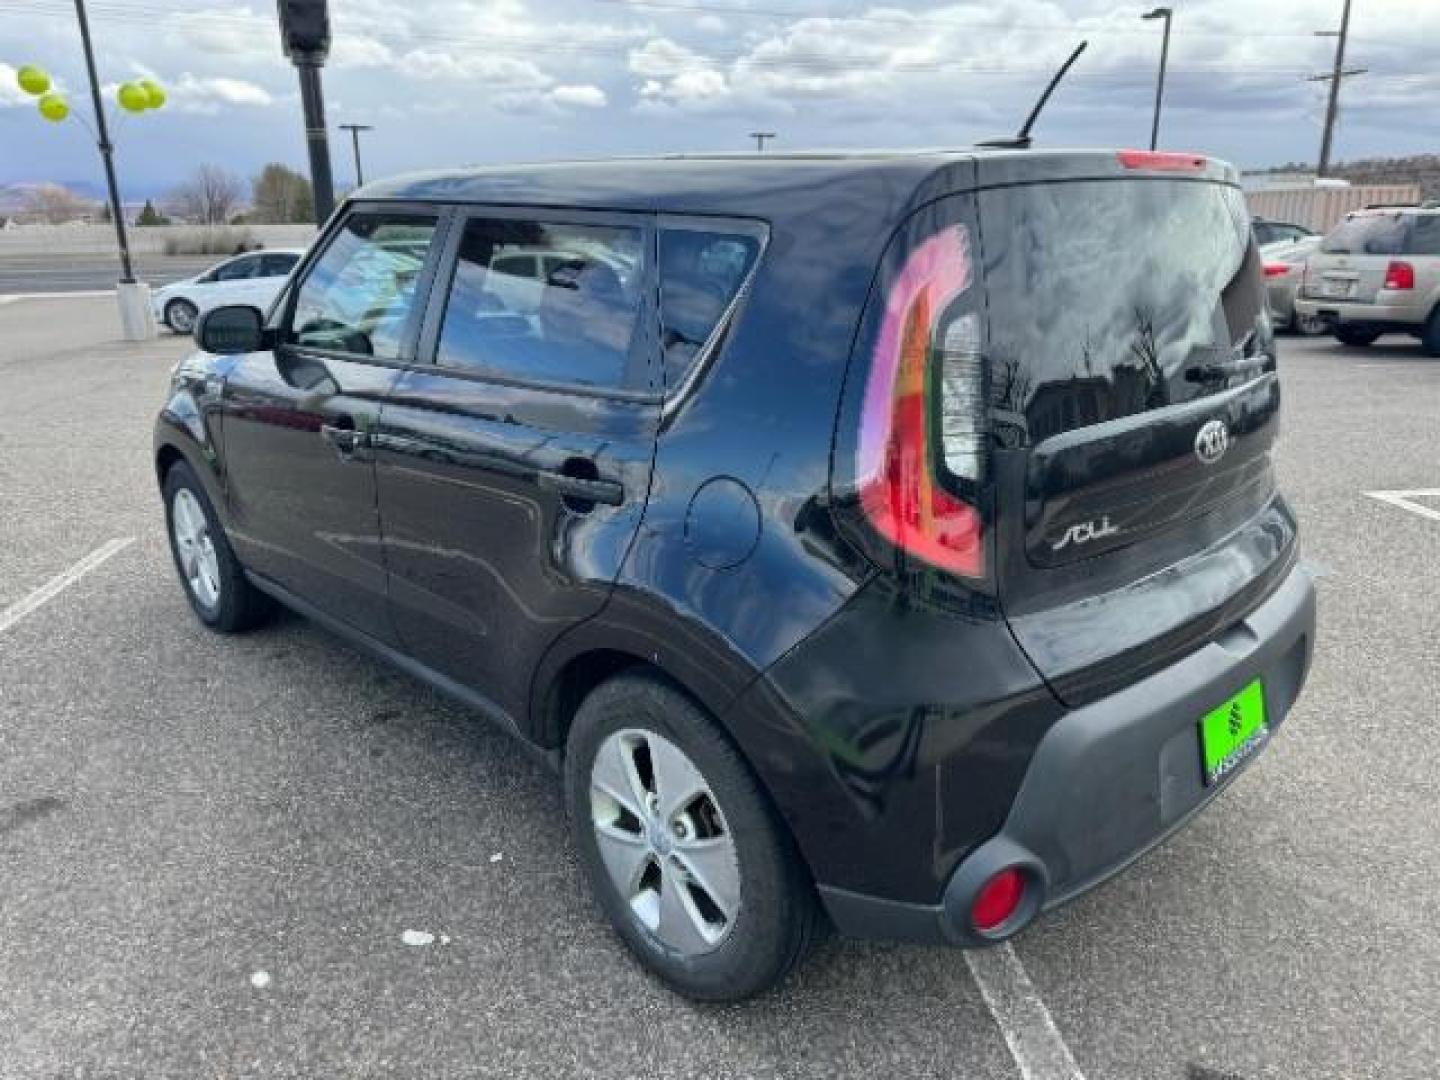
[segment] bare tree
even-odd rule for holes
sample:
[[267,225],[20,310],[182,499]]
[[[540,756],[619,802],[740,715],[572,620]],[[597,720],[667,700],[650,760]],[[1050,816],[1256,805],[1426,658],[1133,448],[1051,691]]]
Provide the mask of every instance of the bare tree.
[[206,225],[228,224],[241,205],[244,185],[240,178],[218,166],[205,164],[172,192],[170,202],[176,213],[188,221]]
[[72,191],[58,184],[42,183],[29,190],[26,196],[27,213],[35,219],[51,224],[61,224],[91,215],[96,209],[93,203]]

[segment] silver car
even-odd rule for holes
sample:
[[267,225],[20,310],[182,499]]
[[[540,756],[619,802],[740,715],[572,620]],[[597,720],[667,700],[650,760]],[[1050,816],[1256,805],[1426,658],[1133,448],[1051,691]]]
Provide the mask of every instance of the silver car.
[[1327,329],[1326,323],[1316,315],[1302,316],[1295,311],[1295,302],[1308,260],[1320,248],[1322,237],[1312,235],[1298,240],[1274,242],[1260,246],[1269,307],[1275,327],[1300,334],[1311,335],[1322,333]]
[[1365,347],[1385,333],[1407,333],[1420,338],[1427,354],[1440,357],[1440,206],[1378,208],[1352,213],[1326,236],[1319,251],[1310,258],[1294,310],[1301,316],[1322,318],[1343,344]]

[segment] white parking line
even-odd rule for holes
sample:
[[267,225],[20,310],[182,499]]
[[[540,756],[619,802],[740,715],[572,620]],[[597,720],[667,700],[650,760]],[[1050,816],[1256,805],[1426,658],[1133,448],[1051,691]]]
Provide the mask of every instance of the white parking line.
[[1085,1080],[1083,1075],[1018,957],[1009,942],[991,948],[965,951],[964,956],[977,985],[999,1028],[1019,1069],[1022,1080]]
[[1431,520],[1440,521],[1440,510],[1414,501],[1416,497],[1429,498],[1440,500],[1440,488],[1435,489],[1426,489],[1391,491],[1377,491],[1363,492],[1367,496],[1394,506]]
[[0,612],[0,634],[4,632],[40,607],[83,576],[101,565],[133,542],[135,537],[125,537],[111,540],[20,600]]
[[115,295],[115,289],[90,290],[59,292],[0,294],[0,306],[25,300],[39,300],[93,298],[105,297]]

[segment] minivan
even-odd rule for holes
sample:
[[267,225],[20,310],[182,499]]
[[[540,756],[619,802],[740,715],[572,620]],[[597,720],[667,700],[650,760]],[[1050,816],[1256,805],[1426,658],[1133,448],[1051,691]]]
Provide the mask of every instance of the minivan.
[[[1233,167],[1187,153],[980,151],[668,158],[443,171],[372,183],[344,202],[268,312],[237,305],[207,312],[196,331],[202,352],[179,362],[157,424],[154,460],[176,565],[195,615],[220,633],[250,629],[278,602],[347,637],[505,726],[560,771],[579,862],[606,917],[650,972],[694,998],[734,1001],[772,986],[799,962],[818,931],[979,948],[1009,939],[1046,911],[1119,872],[1226,789],[1283,722],[1305,681],[1315,632],[1315,597],[1272,463],[1281,395],[1259,256]],[[546,267],[537,298],[513,289],[513,255]]]

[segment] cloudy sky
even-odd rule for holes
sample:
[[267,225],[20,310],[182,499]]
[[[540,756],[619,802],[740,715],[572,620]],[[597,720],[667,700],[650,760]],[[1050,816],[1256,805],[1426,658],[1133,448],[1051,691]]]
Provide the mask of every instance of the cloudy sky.
[[[1149,6],[1084,0],[975,3],[840,0],[331,0],[334,45],[325,76],[329,122],[373,123],[364,147],[370,176],[429,166],[581,156],[746,148],[750,130],[775,130],[778,148],[961,145],[1014,130],[1052,69],[1082,36],[1092,43],[1037,129],[1045,145],[1142,145],[1147,139],[1161,24],[1138,17]],[[295,75],[281,55],[273,5],[265,0],[89,0],[104,82],[154,75],[172,94],[166,111],[120,121],[122,182],[133,192],[161,191],[205,160],[248,175],[269,159],[302,165],[304,150]],[[1251,167],[1316,157],[1325,90],[1304,75],[1329,68],[1334,43],[1312,33],[1337,24],[1342,0],[1170,0],[1177,11],[1161,144],[1216,154]],[[1339,157],[1440,151],[1440,0],[1355,0],[1349,60],[1370,73],[1346,82]],[[44,125],[14,85],[13,68],[34,61],[57,75],[75,105],[83,104],[83,67],[70,0],[0,0],[0,184],[45,179],[99,181],[97,158],[80,125]],[[348,142],[331,143],[338,180],[351,177]]]

